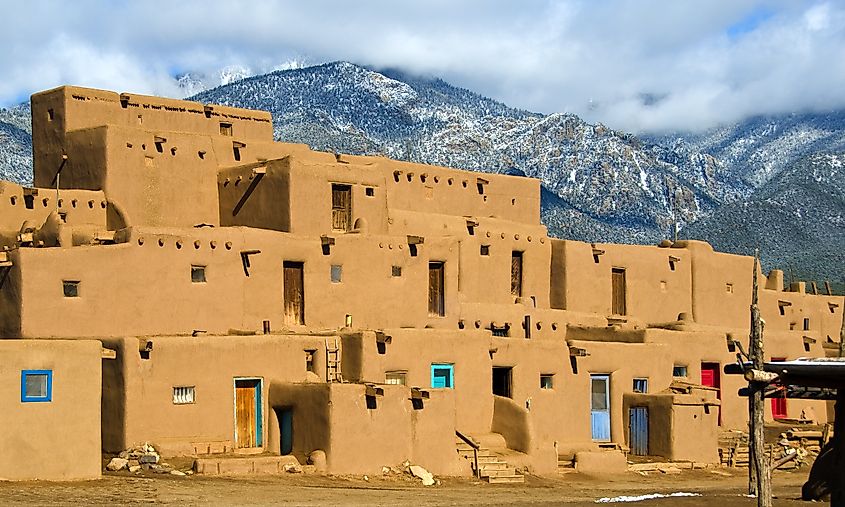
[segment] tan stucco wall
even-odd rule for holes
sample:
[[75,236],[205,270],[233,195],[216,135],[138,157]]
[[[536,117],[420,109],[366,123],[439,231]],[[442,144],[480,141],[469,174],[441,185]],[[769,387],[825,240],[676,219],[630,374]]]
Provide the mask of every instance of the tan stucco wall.
[[[2,454],[0,461],[0,480],[74,480],[100,478],[100,431],[101,343],[95,340],[50,341],[38,340],[0,340],[0,407],[0,447]],[[52,399],[48,402],[21,402],[21,380],[22,370],[52,370]]]

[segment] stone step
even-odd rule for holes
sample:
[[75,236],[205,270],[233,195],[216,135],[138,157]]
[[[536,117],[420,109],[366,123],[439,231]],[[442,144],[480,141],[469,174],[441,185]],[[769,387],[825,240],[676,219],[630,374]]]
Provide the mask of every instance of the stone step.
[[499,461],[497,462],[483,463],[479,463],[479,467],[482,471],[489,470],[503,470],[508,468],[508,462]]
[[[489,455],[487,456],[479,456],[478,459],[479,464],[488,463],[495,463],[500,461],[499,457],[495,455]],[[472,459],[471,456],[470,459]]]
[[497,484],[520,483],[524,483],[524,476],[515,474],[513,475],[507,476],[487,477],[486,480],[491,484]]
[[[481,450],[478,454],[479,459],[480,458],[486,458],[495,457],[497,456],[492,453],[488,451],[481,452]],[[459,455],[468,459],[472,459],[474,457],[474,453],[470,452],[459,452]]]
[[514,468],[509,468],[505,468],[500,470],[492,470],[482,469],[480,475],[482,478],[487,477],[510,477],[516,475],[516,472]]

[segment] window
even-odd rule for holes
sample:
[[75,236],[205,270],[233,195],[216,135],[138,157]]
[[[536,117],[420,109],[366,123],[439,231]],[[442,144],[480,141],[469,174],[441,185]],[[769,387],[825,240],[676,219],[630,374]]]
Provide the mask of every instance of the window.
[[[633,384],[632,388],[634,393],[648,393],[648,378],[633,378]],[[686,377],[686,374],[682,375]]]
[[512,397],[512,367],[492,367],[492,391],[494,395],[510,398]]
[[554,374],[540,374],[540,389],[545,389],[549,390],[554,389]]
[[726,283],[726,293],[731,294],[734,292],[733,284],[731,283]]
[[351,230],[351,185],[332,184],[332,229],[338,231],[347,231]]
[[803,321],[803,330],[805,331],[809,331],[810,329],[810,319],[808,318],[804,318]]
[[431,384],[432,388],[454,388],[454,364],[449,364],[435,363],[431,365]]
[[481,245],[480,248],[480,255],[483,256],[489,256],[490,252],[490,245]]
[[54,120],[54,110],[52,109],[48,109],[47,114],[49,122]]
[[173,404],[191,404],[195,403],[195,386],[179,386],[173,387],[172,398]]
[[52,370],[23,370],[21,373],[21,402],[52,402]]
[[233,134],[233,128],[231,123],[222,122],[221,121],[219,125],[220,129],[220,134],[224,136],[230,136],[230,138]]
[[389,371],[385,373],[385,384],[392,385],[406,385],[406,379],[407,371]]
[[402,275],[402,268],[403,267],[394,265],[392,268],[391,273],[392,277],[401,277]]
[[683,365],[675,365],[673,368],[673,377],[686,377],[688,376],[687,371],[687,366]]
[[522,297],[523,265],[523,252],[519,251],[512,251],[511,276],[511,296]]
[[342,280],[342,265],[331,265],[331,283],[340,283]]
[[311,372],[316,374],[316,369],[314,360],[316,352],[316,349],[305,350],[305,355],[306,371]]
[[372,187],[366,187],[365,190],[365,195],[369,197],[374,197],[375,189]]
[[510,337],[509,331],[511,326],[507,323],[501,326],[498,326],[494,324],[491,324],[491,328],[492,336],[501,337]]
[[191,279],[192,283],[207,283],[206,276],[206,267],[201,265],[191,265]]
[[79,286],[80,282],[71,280],[63,280],[63,293],[64,297],[69,298],[74,298],[79,297]]

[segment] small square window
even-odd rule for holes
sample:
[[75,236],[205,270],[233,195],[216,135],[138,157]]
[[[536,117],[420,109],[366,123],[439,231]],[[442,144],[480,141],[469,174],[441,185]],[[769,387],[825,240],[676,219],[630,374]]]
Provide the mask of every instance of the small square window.
[[173,396],[172,398],[173,404],[191,404],[195,403],[195,386],[178,386],[173,388]]
[[220,134],[224,136],[232,136],[233,134],[233,127],[231,123],[221,122],[220,125]]
[[206,274],[206,266],[198,265],[191,265],[191,279],[192,283],[207,283]]
[[540,389],[550,389],[548,390],[554,389],[554,374],[540,374]]
[[480,248],[480,255],[485,256],[489,256],[490,250],[490,245],[481,245]]
[[49,121],[53,121],[55,116],[54,114],[54,110],[52,109],[48,109],[47,113],[48,119]]
[[365,195],[369,197],[374,197],[375,189],[371,187],[366,187],[365,190]]
[[726,283],[726,293],[728,293],[730,294],[734,292],[732,283]]
[[407,372],[403,371],[389,371],[385,373],[385,384],[392,385],[406,385],[406,380]]
[[392,272],[391,270],[392,277],[401,277],[402,275],[402,268],[403,267],[394,265],[393,267],[392,265]]
[[331,283],[341,283],[342,279],[342,265],[331,265]]
[[79,288],[80,282],[71,280],[63,280],[63,293],[64,297],[69,298],[75,298],[79,297]]
[[52,370],[23,370],[21,373],[21,402],[52,402]]
[[648,379],[644,378],[633,378],[633,384],[632,388],[634,393],[648,393]]
[[454,364],[441,364],[435,363],[431,365],[431,388],[454,388]]
[[687,366],[681,365],[675,365],[673,368],[673,377],[677,377],[684,378],[688,376],[687,371]]

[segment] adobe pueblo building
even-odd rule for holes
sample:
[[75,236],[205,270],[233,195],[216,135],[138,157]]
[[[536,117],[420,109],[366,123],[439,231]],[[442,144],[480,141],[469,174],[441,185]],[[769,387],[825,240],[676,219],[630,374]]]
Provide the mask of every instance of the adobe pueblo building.
[[[624,466],[623,451],[716,463],[719,429],[746,429],[747,402],[736,394],[745,380],[720,374],[724,364],[735,362],[734,341],[748,341],[753,258],[714,252],[707,243],[685,240],[653,246],[594,244],[550,238],[540,220],[540,184],[535,179],[460,171],[381,158],[315,152],[303,145],[274,142],[271,116],[265,112],[65,86],[32,96],[34,188],[0,182],[0,337],[0,393],[3,397],[0,477],[8,479],[97,477],[101,450],[112,453],[149,441],[166,455],[222,456],[291,455],[335,473],[372,473],[407,460],[438,474],[514,477],[515,466],[543,474],[557,470],[559,458],[582,468]],[[781,270],[758,275],[768,356],[781,359],[823,355],[840,331],[843,297],[807,293],[803,281],[784,289]],[[824,401],[775,401],[766,417],[828,416]],[[48,452],[52,469],[35,464]]]

